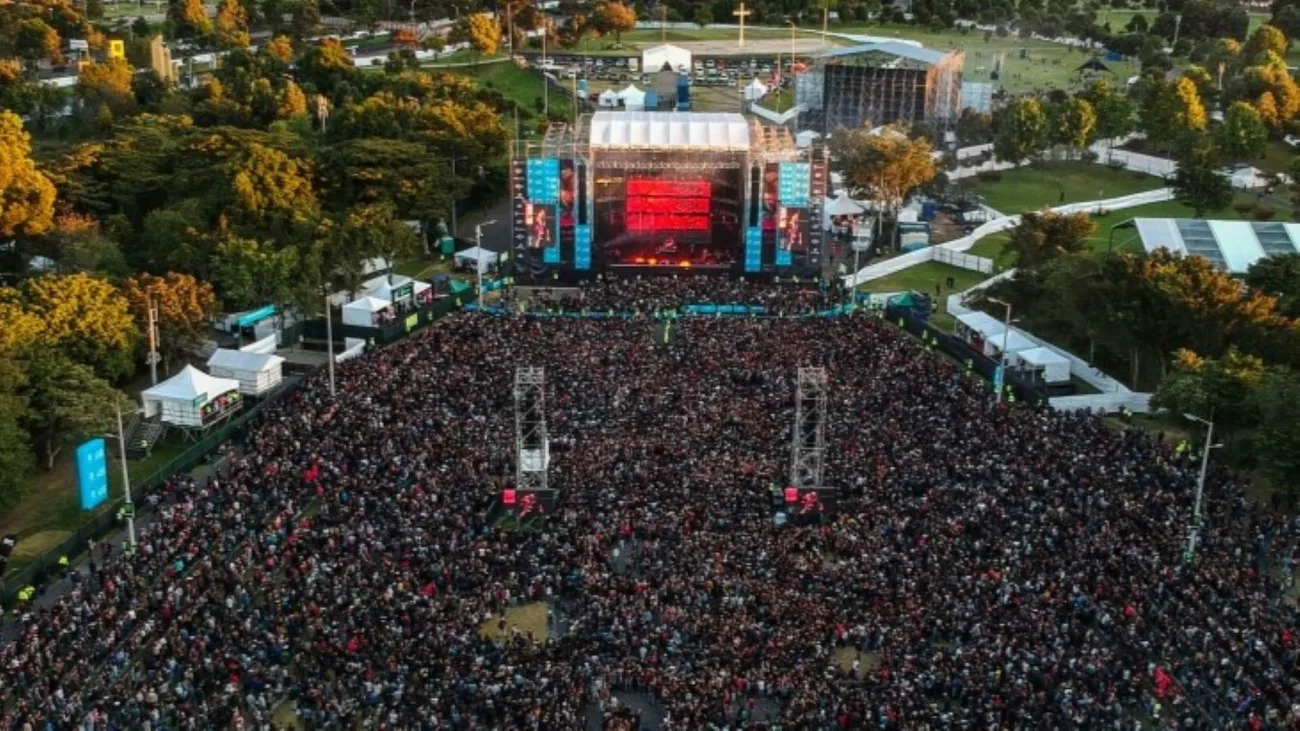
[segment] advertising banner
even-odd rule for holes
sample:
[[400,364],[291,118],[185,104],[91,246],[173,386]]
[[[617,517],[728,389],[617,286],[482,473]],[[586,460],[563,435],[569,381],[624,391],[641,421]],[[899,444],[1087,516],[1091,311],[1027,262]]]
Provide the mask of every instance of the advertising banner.
[[104,502],[108,496],[108,465],[106,455],[105,442],[104,438],[94,438],[78,446],[75,453],[78,477],[81,508],[84,512],[92,510]]

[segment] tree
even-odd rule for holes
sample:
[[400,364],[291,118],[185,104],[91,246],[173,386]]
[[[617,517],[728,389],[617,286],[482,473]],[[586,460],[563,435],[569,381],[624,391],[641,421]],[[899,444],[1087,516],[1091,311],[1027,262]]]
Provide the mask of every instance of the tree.
[[1125,31],[1136,34],[1144,34],[1148,31],[1149,25],[1145,15],[1136,12],[1125,26]]
[[350,54],[337,38],[321,38],[313,45],[309,47],[297,64],[297,77],[302,83],[313,85],[320,93],[328,95],[343,83],[351,83],[357,79],[358,72],[355,68]]
[[1300,377],[1286,368],[1271,368],[1260,381],[1253,395],[1254,406],[1259,416],[1252,440],[1254,454],[1266,476],[1293,490],[1300,488]]
[[62,63],[61,40],[57,31],[40,18],[31,18],[20,23],[12,45],[17,55],[28,62],[29,67],[33,67],[41,59],[48,58],[54,63]]
[[593,23],[598,31],[603,34],[613,33],[616,43],[621,43],[621,33],[635,29],[637,19],[635,10],[626,4],[612,0],[608,0],[597,5],[593,17]]
[[201,0],[170,0],[167,12],[167,21],[175,37],[186,39],[204,39],[212,34],[212,24],[203,5]]
[[1054,128],[1051,133],[1053,141],[1072,150],[1083,150],[1090,144],[1094,136],[1097,124],[1097,117],[1091,104],[1084,99],[1075,97],[1066,101],[1058,107],[1054,116]]
[[996,158],[1016,164],[1035,158],[1045,149],[1048,139],[1048,120],[1042,108],[1036,100],[1022,97],[999,111],[994,117],[994,151]]
[[487,13],[475,13],[468,16],[464,22],[464,32],[466,40],[478,56],[486,55],[490,56],[496,53],[501,37],[501,30],[495,19]]
[[924,139],[910,139],[900,125],[890,125],[874,134],[869,125],[861,129],[837,132],[831,139],[832,159],[837,171],[842,174],[847,185],[855,194],[869,196],[884,203],[892,211],[896,211],[910,193],[933,178],[937,172],[930,143]]
[[1300,8],[1295,5],[1287,5],[1275,13],[1271,19],[1270,24],[1282,32],[1287,39],[1300,37]]
[[[18,290],[0,288],[0,299],[14,303],[41,325],[39,331],[31,334],[38,350],[55,352],[75,363],[86,365],[102,378],[117,379],[128,375],[134,371],[134,354],[139,335],[132,319],[127,301],[111,283],[99,277],[82,273],[69,274],[47,274],[24,281]],[[32,345],[30,341],[18,345]]]
[[62,353],[38,348],[27,353],[24,362],[28,384],[24,392],[28,403],[26,426],[47,469],[53,468],[56,455],[66,446],[77,444],[94,435],[108,432],[115,420],[118,407],[128,411],[132,407],[124,396],[87,366],[73,361]]
[[1263,154],[1267,141],[1268,131],[1258,112],[1246,102],[1238,101],[1230,106],[1224,116],[1223,122],[1214,128],[1214,139],[1220,153],[1231,160],[1249,160],[1257,158]]
[[694,23],[701,28],[706,27],[714,22],[714,17],[708,6],[701,5],[695,10],[693,18]]
[[0,240],[20,235],[33,236],[45,233],[52,221],[56,194],[54,185],[36,167],[30,156],[30,136],[23,130],[21,120],[11,112],[0,110]]
[[1139,89],[1140,107],[1139,118],[1142,130],[1150,139],[1163,141],[1167,151],[1184,145],[1190,136],[1206,128],[1207,116],[1193,80],[1183,77],[1171,83],[1160,78],[1144,77]]
[[226,49],[241,48],[247,48],[250,42],[248,13],[239,0],[221,0],[218,9],[215,25],[215,36],[219,46]]
[[310,162],[291,156],[280,150],[253,141],[226,166],[231,178],[232,204],[227,210],[234,216],[249,220],[264,220],[271,216],[293,219],[315,210],[318,204],[313,184]]
[[987,143],[992,137],[992,117],[988,113],[980,112],[972,108],[968,107],[963,109],[958,119],[956,132],[959,143],[964,146],[968,146]]
[[1096,231],[1096,226],[1087,214],[1060,214],[1049,211],[1039,212],[1024,212],[1019,223],[1012,231],[1005,248],[1014,255],[1017,267],[1033,269],[1054,258],[1088,251],[1087,239]]
[[138,328],[147,333],[149,304],[153,303],[157,309],[158,346],[165,372],[170,373],[170,364],[184,358],[187,354],[194,353],[206,338],[212,319],[217,313],[217,302],[211,284],[197,280],[192,275],[169,272],[164,278],[144,273],[128,278],[123,282],[122,291],[128,302]]
[[87,0],[86,5],[86,17],[90,20],[102,20],[104,16],[105,12],[103,0]]
[[294,55],[293,42],[288,36],[279,35],[264,43],[259,49],[258,54],[278,62],[285,71],[293,60]]
[[1092,105],[1096,116],[1096,136],[1104,140],[1109,140],[1127,135],[1133,130],[1134,105],[1126,94],[1116,93],[1103,79],[1095,82],[1081,95]]
[[318,3],[314,0],[299,0],[293,9],[292,18],[292,26],[295,36],[300,39],[306,39],[318,34],[321,24],[321,17]]
[[1289,44],[1287,38],[1279,29],[1271,25],[1266,24],[1260,26],[1251,34],[1242,51],[1245,58],[1254,60],[1266,53],[1273,53],[1280,57],[1285,57]]
[[1252,289],[1278,299],[1278,311],[1289,317],[1300,318],[1300,254],[1280,254],[1263,257],[1250,266],[1244,278],[1245,283]]
[[143,16],[139,16],[131,23],[131,32],[133,37],[137,39],[146,39],[151,38],[154,34],[147,20]]
[[1222,171],[1220,163],[1212,147],[1206,144],[1200,144],[1178,158],[1178,165],[1171,184],[1177,200],[1193,209],[1195,217],[1202,218],[1206,212],[1219,210],[1231,204],[1233,195],[1230,183]]
[[97,119],[107,111],[111,118],[125,116],[135,110],[135,97],[132,86],[134,71],[124,59],[109,59],[102,62],[91,62],[84,65],[78,75],[77,94],[81,99],[84,112],[89,119]]
[[0,353],[0,509],[10,508],[27,493],[28,477],[35,463],[29,448],[30,437],[23,425],[29,413],[27,399],[20,393],[26,385],[26,378],[18,364],[6,355]]
[[1185,348],[1174,352],[1172,370],[1160,383],[1151,404],[1175,413],[1190,413],[1206,418],[1213,418],[1216,424],[1228,433],[1254,422],[1255,414],[1252,392],[1264,377],[1265,365],[1261,358],[1238,351],[1232,346],[1220,359],[1207,359]]
[[214,279],[220,289],[222,299],[227,307],[236,311],[264,306],[269,303],[278,305],[289,301],[297,273],[298,253],[294,247],[276,248],[272,242],[228,236],[218,244],[212,266]]

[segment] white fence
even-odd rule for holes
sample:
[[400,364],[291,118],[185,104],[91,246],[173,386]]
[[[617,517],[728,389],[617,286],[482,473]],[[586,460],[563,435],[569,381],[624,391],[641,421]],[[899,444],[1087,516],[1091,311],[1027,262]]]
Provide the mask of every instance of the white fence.
[[801,113],[806,111],[806,107],[802,104],[794,106],[785,112],[779,113],[754,103],[750,105],[750,111],[756,115],[768,121],[778,125],[783,125],[793,120]]
[[931,253],[931,261],[947,264],[968,270],[986,274],[992,274],[995,262],[991,259],[955,251],[938,246],[933,246],[928,249]]

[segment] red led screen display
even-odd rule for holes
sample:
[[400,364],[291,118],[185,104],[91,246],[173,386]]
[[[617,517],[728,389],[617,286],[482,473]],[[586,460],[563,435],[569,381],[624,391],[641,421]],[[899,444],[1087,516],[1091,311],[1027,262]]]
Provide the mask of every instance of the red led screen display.
[[667,198],[633,197],[627,199],[626,208],[627,213],[666,213],[709,214],[711,202],[709,198]]
[[711,220],[709,215],[635,213],[628,213],[626,217],[627,229],[631,231],[705,231],[709,229]]
[[711,196],[711,184],[709,180],[672,180],[637,178],[630,178],[627,182],[626,194],[629,198],[641,196],[660,197],[700,197],[707,198]]

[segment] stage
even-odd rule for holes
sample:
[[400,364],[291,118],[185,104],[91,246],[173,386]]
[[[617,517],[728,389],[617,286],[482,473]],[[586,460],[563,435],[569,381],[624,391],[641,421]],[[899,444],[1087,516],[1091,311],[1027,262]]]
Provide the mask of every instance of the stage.
[[511,255],[515,275],[521,282],[577,281],[602,272],[634,274],[732,274],[757,277],[820,275],[825,234],[819,226],[825,201],[828,171],[823,147],[798,148],[787,129],[767,127],[736,114],[673,112],[599,112],[581,118],[575,127],[556,123],[542,142],[521,145],[511,163],[512,234]]

